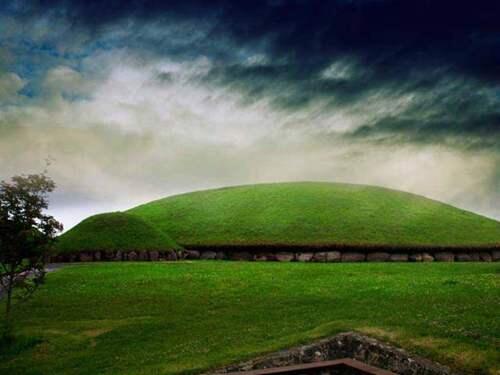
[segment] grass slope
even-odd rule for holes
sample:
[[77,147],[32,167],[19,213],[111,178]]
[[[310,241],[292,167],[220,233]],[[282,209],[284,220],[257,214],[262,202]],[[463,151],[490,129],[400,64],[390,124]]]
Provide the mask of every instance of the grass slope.
[[252,185],[202,191],[169,197],[133,208],[129,212],[142,218],[184,245],[261,245],[265,244],[298,245],[325,244],[365,244],[398,246],[403,245],[462,246],[500,244],[500,222],[413,194],[376,187],[346,184],[302,182]]
[[56,247],[59,252],[64,253],[71,253],[83,251],[112,250],[132,251],[161,250],[165,250],[178,248],[178,245],[167,235],[159,231],[139,217],[127,213],[117,212],[113,212],[89,217],[70,230],[59,237]]
[[17,347],[0,348],[0,374],[177,374],[196,373],[317,338],[348,330],[357,330],[389,341],[422,355],[451,366],[459,372],[469,374],[496,374],[499,369],[498,339],[500,334],[499,306],[500,302],[499,265],[494,263],[370,264],[347,264],[204,262],[98,263],[71,266],[49,274],[46,282],[31,300],[17,306],[14,311],[17,333],[34,339],[22,341]]

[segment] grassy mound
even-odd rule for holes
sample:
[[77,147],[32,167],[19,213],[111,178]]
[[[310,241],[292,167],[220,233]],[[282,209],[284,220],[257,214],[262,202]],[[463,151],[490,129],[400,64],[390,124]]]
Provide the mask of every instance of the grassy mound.
[[500,244],[500,222],[413,194],[377,187],[347,184],[303,182],[294,183],[263,184],[234,187],[196,192],[169,197],[139,206],[127,211],[150,223],[161,231],[168,234],[180,244],[189,246],[236,245],[351,245],[418,246],[478,246]]
[[62,253],[71,253],[84,251],[113,250],[131,251],[166,250],[178,248],[178,246],[172,239],[149,224],[139,217],[126,213],[116,212],[92,216],[84,220],[72,229],[60,236],[57,245],[57,250]]

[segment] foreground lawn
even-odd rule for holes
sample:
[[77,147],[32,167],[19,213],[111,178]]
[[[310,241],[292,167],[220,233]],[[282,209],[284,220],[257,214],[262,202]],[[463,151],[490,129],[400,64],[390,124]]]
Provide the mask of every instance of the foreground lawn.
[[342,331],[357,330],[386,340],[453,367],[462,372],[474,374],[493,374],[500,370],[498,348],[500,333],[499,264],[444,264],[342,264],[203,262],[189,263],[106,263],[71,266],[50,274],[45,285],[32,300],[14,310],[18,324],[17,331],[26,339],[16,347],[0,348],[0,374],[166,374],[195,373]]

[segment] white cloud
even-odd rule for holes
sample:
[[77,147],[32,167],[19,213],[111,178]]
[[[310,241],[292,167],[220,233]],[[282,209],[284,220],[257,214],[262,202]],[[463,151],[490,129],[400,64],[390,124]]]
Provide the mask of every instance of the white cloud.
[[18,92],[26,85],[26,81],[14,73],[6,73],[2,74],[0,71],[0,104],[5,101],[6,102],[12,102],[18,98]]
[[350,59],[344,59],[335,60],[326,68],[320,73],[320,77],[324,79],[339,80],[347,80],[352,78],[358,74],[359,68],[355,62]]
[[[59,187],[54,200],[54,214],[60,214],[70,225],[89,213],[127,208],[139,203],[169,194],[205,188],[248,183],[294,180],[328,180],[380,185],[411,191],[499,217],[499,208],[491,205],[492,197],[500,198],[491,188],[489,182],[497,171],[494,157],[486,152],[469,153],[436,146],[385,146],[346,140],[338,135],[383,116],[400,113],[414,102],[413,96],[396,96],[386,91],[380,91],[370,96],[362,103],[327,111],[324,103],[318,102],[307,109],[290,113],[273,108],[267,98],[247,105],[242,95],[228,87],[209,86],[202,78],[212,68],[212,62],[207,58],[181,63],[163,59],[146,62],[122,50],[87,58],[79,72],[65,66],[58,66],[47,73],[42,87],[45,91],[40,100],[0,110],[0,178],[6,178],[13,174],[41,170],[45,158],[50,155],[55,159],[51,172]],[[64,92],[85,94],[86,100],[65,99]],[[20,87],[19,79],[11,75],[9,79]]]

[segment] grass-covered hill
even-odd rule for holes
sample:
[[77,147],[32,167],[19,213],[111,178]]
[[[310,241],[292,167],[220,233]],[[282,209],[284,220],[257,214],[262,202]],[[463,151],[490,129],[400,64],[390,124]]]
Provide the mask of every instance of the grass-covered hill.
[[185,246],[240,245],[353,245],[414,246],[459,246],[500,245],[500,222],[417,195],[378,187],[332,183],[301,182],[295,183],[261,184],[202,191],[168,197],[133,208],[128,212],[149,223],[163,233],[167,233],[178,243]]
[[165,250],[175,249],[179,246],[167,235],[137,216],[131,214],[119,212],[114,212],[92,216],[86,219],[70,230],[59,237],[57,243],[57,250],[62,253],[74,253],[84,251],[107,251],[111,250],[132,251]]

